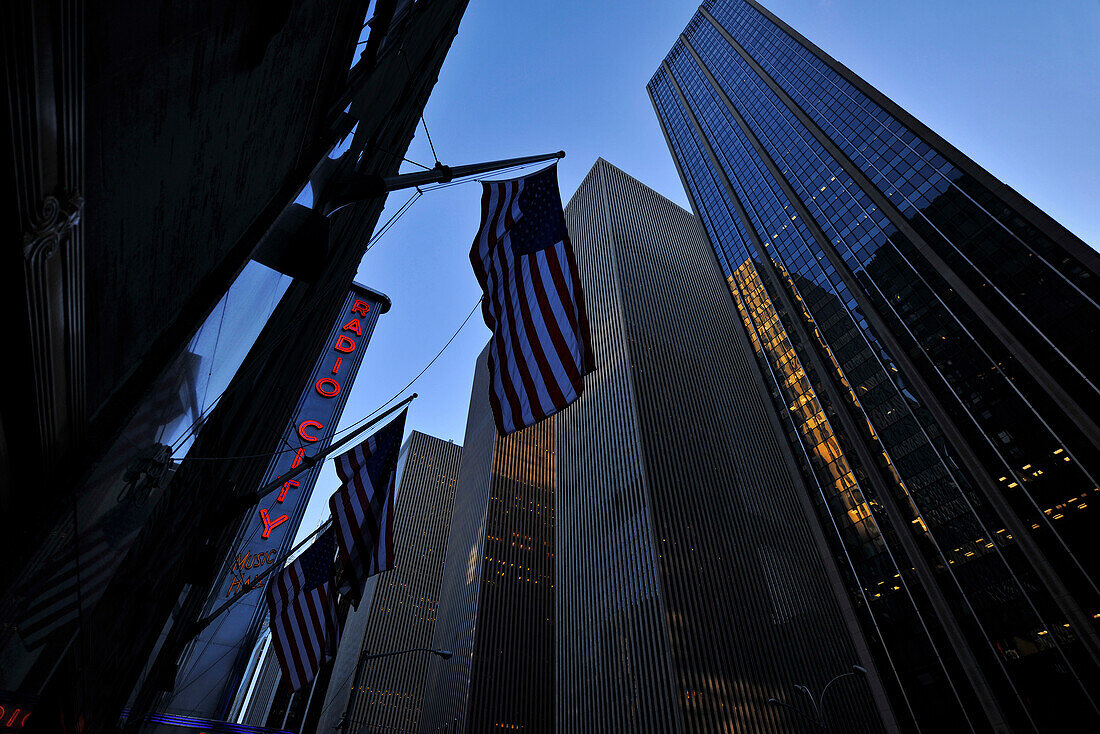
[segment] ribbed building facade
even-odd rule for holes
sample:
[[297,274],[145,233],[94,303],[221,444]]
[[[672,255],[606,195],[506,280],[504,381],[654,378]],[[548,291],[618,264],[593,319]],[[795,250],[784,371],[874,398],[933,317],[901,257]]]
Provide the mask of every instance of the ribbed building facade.
[[461,732],[520,731],[537,733],[554,731],[554,657],[555,619],[554,588],[555,476],[554,417],[505,437],[498,436],[488,401],[487,349],[480,354],[475,371],[444,576],[440,592],[434,648],[454,651],[451,660],[430,660],[420,732]]
[[1097,253],[753,0],[706,0],[647,86],[689,195],[718,257],[780,422],[814,499],[819,521],[844,573],[850,602],[872,646],[898,720],[904,730],[1039,731],[1100,727],[1100,557],[1095,546],[1100,490],[1100,373],[1095,358],[1100,328],[1100,258]]
[[281,674],[272,642],[270,629],[266,628],[262,632],[251,653],[242,686],[233,705],[228,720],[233,722],[259,726],[265,725],[281,681]]
[[[777,423],[705,234],[693,216],[602,159],[596,163],[565,209],[583,283],[598,369],[587,377],[583,397],[558,416],[557,638],[558,732],[790,731],[799,725],[768,704],[770,697],[786,698],[796,684],[815,691],[868,657],[844,622],[849,612],[836,594],[840,579],[827,554],[802,482],[776,429]],[[829,720],[839,730],[880,731],[889,714],[872,673],[870,680],[843,678],[829,691]]]
[[373,578],[373,590],[365,594],[358,610],[350,610],[327,691],[319,692],[326,698],[317,725],[317,732],[334,732],[347,712],[343,730],[352,734],[379,732],[416,732],[421,713],[429,654],[418,652],[358,662],[361,655],[431,647],[436,618],[436,607],[441,583],[462,449],[459,445],[413,430],[401,449],[399,460],[394,529],[395,567]]

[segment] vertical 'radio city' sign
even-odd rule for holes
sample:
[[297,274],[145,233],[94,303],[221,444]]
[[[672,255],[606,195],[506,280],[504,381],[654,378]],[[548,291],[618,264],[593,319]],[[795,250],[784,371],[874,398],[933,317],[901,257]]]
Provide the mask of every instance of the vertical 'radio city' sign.
[[[341,380],[348,387],[357,372],[376,319],[372,312],[372,302],[352,296],[351,303],[348,320],[335,331],[334,340],[330,339],[329,351],[323,353],[312,378],[313,392],[328,401],[340,395],[342,389]],[[301,402],[297,421],[296,436],[290,436],[290,441],[298,440],[301,444],[294,448],[289,470],[297,469],[305,458],[306,446],[317,443],[319,451],[326,447],[343,407],[343,399],[338,406],[314,399]],[[315,471],[306,474],[310,485],[303,491],[301,479],[288,479],[275,497],[272,508],[260,507],[257,512],[262,525],[261,540],[270,540],[273,530],[291,519],[288,513],[278,514],[292,490],[301,501],[296,503],[291,496],[291,503],[304,506],[316,477]],[[249,570],[275,559],[270,548],[265,552],[256,554],[251,561],[238,555],[231,571]],[[233,594],[243,582],[237,573],[225,596]],[[302,412],[302,402],[314,412]],[[364,339],[364,322],[369,325]],[[280,469],[274,472],[275,477],[284,472]],[[291,445],[284,436],[284,447]],[[275,465],[283,463],[276,458]],[[284,448],[283,453],[291,451]]]
[[[331,442],[353,381],[358,371],[380,312],[388,310],[389,302],[386,296],[358,286],[353,286],[315,364],[313,372],[300,398],[291,422],[283,432],[279,453],[273,458],[260,486],[300,466],[307,455],[315,455],[325,449]],[[220,588],[215,595],[220,601],[254,583],[252,579],[288,550],[296,533],[321,467],[321,463],[285,483],[279,491],[265,497],[254,510],[252,523],[244,528]]]
[[[259,486],[263,486],[301,464],[306,456],[315,456],[329,446],[379,316],[390,308],[388,297],[354,283],[324,344],[291,418],[283,432],[278,453],[273,457]],[[235,689],[242,670],[242,655],[246,657],[256,639],[266,611],[263,589],[244,595],[193,642],[189,653],[184,658],[176,691],[167,709],[220,719]],[[243,588],[263,585],[254,578],[287,552],[294,539],[323,462],[318,463],[261,500],[240,532],[222,573],[207,602],[209,610]],[[238,655],[228,654],[226,648],[236,648]]]
[[[312,456],[328,448],[369,342],[380,313],[389,309],[389,298],[354,284],[323,346],[293,417],[284,431],[278,452],[268,467],[261,486],[281,475],[299,467],[308,454]],[[252,522],[244,529],[216,596],[221,601],[253,583],[252,579],[264,570],[269,563],[283,556],[292,543],[321,468],[319,462],[315,467],[284,483],[282,489],[265,497],[254,509]]]

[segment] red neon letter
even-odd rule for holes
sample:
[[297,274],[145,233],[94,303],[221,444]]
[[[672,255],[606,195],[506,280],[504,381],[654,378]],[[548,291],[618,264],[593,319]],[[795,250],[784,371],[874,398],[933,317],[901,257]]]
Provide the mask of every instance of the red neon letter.
[[338,357],[336,360],[334,365],[332,369],[332,374],[338,374],[342,361],[342,357]]
[[349,353],[354,351],[356,347],[356,342],[345,335],[341,334],[333,348],[344,353]]
[[284,501],[289,488],[292,486],[296,488],[300,486],[300,482],[292,479],[287,481],[284,485],[276,501],[280,503]]
[[351,331],[355,333],[361,337],[362,335],[361,325],[359,319],[355,318],[343,326],[341,330],[347,331]]
[[271,520],[266,508],[261,508],[260,512],[265,528],[262,534],[262,538],[266,538],[270,537],[271,531],[280,524],[288,520],[288,516],[284,514],[275,520]]
[[356,299],[351,310],[352,314],[360,314],[365,318],[370,310],[370,304]]
[[[340,391],[340,386],[334,379],[327,377],[319,379],[315,386],[317,392],[325,397],[335,397]],[[328,389],[325,389],[326,385]]]
[[308,420],[301,423],[298,429],[298,433],[303,440],[310,442],[315,442],[319,440],[319,438],[315,436],[307,434],[305,430],[306,426],[315,428],[319,430],[323,429],[323,425],[319,422],[312,420]]

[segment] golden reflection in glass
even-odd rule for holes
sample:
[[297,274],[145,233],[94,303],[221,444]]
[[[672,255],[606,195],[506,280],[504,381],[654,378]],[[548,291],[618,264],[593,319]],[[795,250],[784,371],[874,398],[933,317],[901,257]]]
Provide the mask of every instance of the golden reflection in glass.
[[[797,302],[802,315],[823,353],[827,358],[840,384],[846,392],[853,406],[863,418],[870,439],[874,444],[879,444],[879,438],[858,397],[831,349],[818,328],[816,322],[802,298],[798,288],[786,267],[781,262],[773,261],[779,273],[786,281],[793,297]],[[920,513],[903,479],[894,466],[888,454],[880,445],[880,450],[886,467],[905,497],[913,515],[919,517]],[[930,534],[927,527],[922,520],[919,525],[925,534]]]
[[[848,464],[790,342],[753,263],[747,260],[727,280],[755,350],[764,355],[773,368],[789,410],[806,446],[827,470],[838,496],[842,498],[849,526],[857,530],[863,540],[877,538],[877,530],[867,521],[874,503],[860,500],[861,493]],[[773,261],[779,273],[788,283],[792,296],[854,407],[862,413],[861,403],[799,294],[797,286],[782,263]],[[915,519],[911,522],[928,536],[930,531],[888,453],[880,448],[883,465],[901,490]],[[980,538],[950,552],[950,564],[967,561],[993,551],[996,545],[986,539]],[[1084,499],[1084,494],[1044,511],[1053,519],[1063,519],[1064,513],[1052,514]],[[871,440],[878,444],[878,437],[870,421],[866,419],[866,427]],[[1012,535],[999,536],[1005,541],[1013,541]]]
[[844,514],[836,517],[842,525],[846,514],[847,525],[858,534],[861,542],[871,542],[879,536],[870,520],[870,508],[859,487],[827,419],[759,276],[751,261],[747,260],[727,280],[755,350],[765,358],[772,367],[787,407],[807,449],[817,458],[820,465],[828,474],[834,490],[833,495],[843,504]]

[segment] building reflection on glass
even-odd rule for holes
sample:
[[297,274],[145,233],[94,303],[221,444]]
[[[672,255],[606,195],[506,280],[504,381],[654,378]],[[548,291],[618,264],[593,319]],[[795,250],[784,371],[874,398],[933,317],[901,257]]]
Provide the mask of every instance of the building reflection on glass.
[[895,687],[889,694],[899,717],[922,729],[968,721],[973,726],[1048,728],[1065,716],[1100,720],[1100,554],[1095,553],[1095,509],[1100,488],[1100,379],[1093,353],[1100,331],[1100,256],[753,0],[705,0],[650,81],[649,91],[682,176],[725,274],[776,409],[841,564],[863,625]]
[[836,502],[841,508],[838,519],[848,518],[845,530],[857,534],[860,543],[871,542],[878,537],[878,530],[869,522],[871,506],[863,496],[845,455],[841,449],[823,409],[789,340],[776,311],[752,262],[747,259],[727,280],[754,348],[760,356],[769,362],[776,375],[789,413],[807,449],[816,460],[815,464],[829,479],[831,505]]

